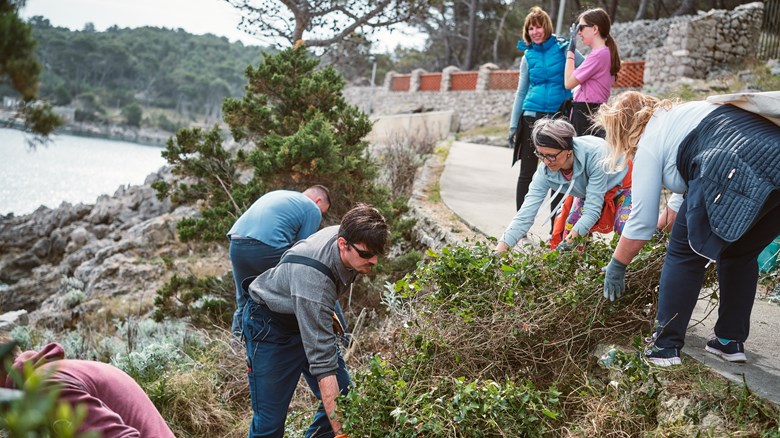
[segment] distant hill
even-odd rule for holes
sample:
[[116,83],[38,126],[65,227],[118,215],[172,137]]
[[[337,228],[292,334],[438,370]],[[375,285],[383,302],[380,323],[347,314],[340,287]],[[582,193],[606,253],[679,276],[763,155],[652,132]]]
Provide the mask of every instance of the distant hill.
[[[231,43],[227,38],[210,35],[193,35],[181,30],[147,27],[133,29],[112,27],[103,32],[94,31],[88,24],[83,31],[72,31],[66,28],[52,26],[47,19],[39,16],[30,20],[34,37],[38,42],[37,53],[43,68],[41,79],[41,96],[56,105],[76,107],[76,121],[100,122],[129,108],[143,107],[144,111],[144,124],[172,124],[172,120],[216,122],[220,119],[222,99],[227,96],[241,96],[246,82],[244,71],[249,64],[257,65],[262,58],[261,47],[245,46],[241,42]],[[148,108],[162,109],[152,121],[149,117]]]

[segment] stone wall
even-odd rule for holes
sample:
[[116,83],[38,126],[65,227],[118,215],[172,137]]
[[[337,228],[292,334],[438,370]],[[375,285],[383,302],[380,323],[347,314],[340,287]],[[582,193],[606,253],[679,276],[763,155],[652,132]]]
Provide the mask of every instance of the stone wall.
[[493,124],[497,121],[507,121],[514,101],[515,90],[463,91],[437,92],[417,92],[413,93],[399,92],[390,92],[385,88],[376,87],[373,93],[373,101],[370,87],[349,87],[344,90],[345,99],[365,111],[369,108],[373,108],[372,117],[396,114],[454,110],[452,128],[454,132],[469,130],[475,127]]
[[757,42],[763,15],[763,3],[757,2],[739,6],[732,11],[712,10],[706,13],[701,13],[690,20],[672,24],[662,46],[647,50],[644,76],[645,86],[655,89],[661,89],[684,78],[705,79],[709,71],[715,68],[737,65],[755,56],[757,49]]
[[614,23],[611,28],[610,32],[614,38],[618,46],[620,54],[621,60],[626,60],[637,61],[645,59],[645,54],[651,49],[662,47],[668,35],[669,29],[673,26],[677,24],[686,22],[692,19],[691,15],[664,19],[654,20],[640,20],[623,23]]

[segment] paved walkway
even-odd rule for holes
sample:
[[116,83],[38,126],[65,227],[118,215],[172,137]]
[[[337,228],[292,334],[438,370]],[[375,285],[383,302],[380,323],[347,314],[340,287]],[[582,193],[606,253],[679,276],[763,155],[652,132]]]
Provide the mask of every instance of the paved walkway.
[[[506,148],[455,142],[450,149],[440,181],[440,191],[444,203],[467,224],[488,236],[499,237],[515,213],[515,193],[519,166],[510,167],[512,150]],[[691,357],[708,365],[711,369],[740,384],[744,377],[750,390],[780,405],[780,306],[757,299],[753,309],[750,337],[746,343],[747,364],[732,364],[705,352],[703,348],[707,340],[713,336],[713,330],[718,310],[707,309],[707,302],[699,301],[687,337],[687,347],[682,351]],[[548,238],[547,229],[542,223],[549,212],[549,206],[542,205],[536,223],[529,234],[530,238],[544,240]]]

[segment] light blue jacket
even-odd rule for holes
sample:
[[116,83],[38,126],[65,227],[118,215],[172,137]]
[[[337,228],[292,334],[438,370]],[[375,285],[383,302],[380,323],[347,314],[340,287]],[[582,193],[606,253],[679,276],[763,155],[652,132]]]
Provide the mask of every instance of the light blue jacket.
[[607,173],[603,164],[603,159],[607,152],[608,146],[603,139],[593,136],[582,136],[573,138],[574,152],[573,175],[571,181],[566,180],[560,171],[552,171],[541,162],[534,175],[524,202],[499,240],[504,242],[512,248],[520,238],[524,237],[533,224],[535,217],[549,190],[585,199],[582,216],[572,229],[581,235],[587,234],[600,217],[606,192],[621,183],[628,170],[625,168],[615,173]]

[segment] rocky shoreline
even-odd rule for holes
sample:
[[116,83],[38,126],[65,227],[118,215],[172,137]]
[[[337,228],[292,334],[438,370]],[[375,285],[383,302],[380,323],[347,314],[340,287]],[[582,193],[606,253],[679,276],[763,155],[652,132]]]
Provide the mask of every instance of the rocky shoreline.
[[[131,128],[119,125],[100,125],[88,123],[71,122],[67,123],[53,132],[56,134],[66,134],[68,135],[136,143],[148,146],[164,147],[166,143],[175,133],[169,132],[154,128]],[[19,130],[26,131],[24,123],[16,117],[16,113],[5,109],[0,109],[0,127]]]
[[[29,215],[17,216],[10,214],[0,218],[0,284],[0,314],[22,310],[29,312],[29,324],[56,330],[74,327],[85,312],[110,311],[115,296],[126,302],[149,301],[173,273],[192,271],[182,260],[197,249],[179,241],[176,235],[176,224],[181,218],[198,215],[197,208],[190,206],[173,207],[168,200],[159,201],[150,185],[153,180],[171,178],[168,169],[164,168],[148,176],[142,186],[120,186],[112,196],[102,195],[93,205],[64,203],[56,209],[41,207]],[[200,263],[212,264],[220,274],[229,269],[226,253],[216,245],[208,250],[209,258]],[[14,322],[5,320],[5,327],[0,316],[0,329],[8,329]],[[20,317],[25,312],[16,312],[14,318]]]

